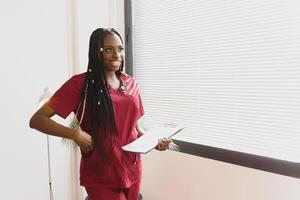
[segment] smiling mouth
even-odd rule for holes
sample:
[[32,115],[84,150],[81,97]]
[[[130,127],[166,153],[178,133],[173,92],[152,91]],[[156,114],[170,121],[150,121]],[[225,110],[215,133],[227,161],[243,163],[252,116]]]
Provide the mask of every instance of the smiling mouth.
[[119,66],[121,63],[121,61],[113,61],[112,60],[111,65],[115,67],[119,67]]

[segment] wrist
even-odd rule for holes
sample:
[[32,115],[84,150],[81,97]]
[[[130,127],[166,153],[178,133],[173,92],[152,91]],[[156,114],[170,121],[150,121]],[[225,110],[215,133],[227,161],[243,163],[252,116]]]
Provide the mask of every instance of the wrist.
[[70,139],[69,137],[69,139],[73,140],[75,143],[77,141],[78,137],[80,134],[79,130],[73,129],[71,129]]

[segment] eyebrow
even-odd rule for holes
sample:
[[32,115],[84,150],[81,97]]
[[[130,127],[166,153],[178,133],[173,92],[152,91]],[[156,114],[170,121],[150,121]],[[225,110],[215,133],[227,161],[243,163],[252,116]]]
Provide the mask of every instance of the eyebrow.
[[115,46],[111,45],[104,45],[104,47],[123,47],[123,45],[119,45]]

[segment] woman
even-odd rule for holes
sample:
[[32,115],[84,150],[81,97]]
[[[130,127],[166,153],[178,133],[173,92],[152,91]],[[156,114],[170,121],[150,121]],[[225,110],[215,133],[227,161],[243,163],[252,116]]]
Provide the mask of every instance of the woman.
[[[124,50],[122,38],[116,30],[110,29],[98,28],[91,34],[89,45],[89,59],[87,72],[74,76],[67,81],[62,86],[32,117],[30,121],[30,127],[38,130],[44,133],[73,140],[80,147],[82,155],[80,169],[80,184],[84,186],[91,200],[137,200],[139,192],[141,179],[141,159],[139,154],[122,151],[121,147],[133,141],[143,134],[138,128],[137,121],[144,113],[143,107],[136,81],[128,75],[122,72],[124,60]],[[51,117],[56,114],[65,118],[72,112],[77,113],[77,117],[80,122],[81,129],[73,129],[62,125],[52,120]],[[168,148],[170,140],[160,140],[155,148],[162,151]]]

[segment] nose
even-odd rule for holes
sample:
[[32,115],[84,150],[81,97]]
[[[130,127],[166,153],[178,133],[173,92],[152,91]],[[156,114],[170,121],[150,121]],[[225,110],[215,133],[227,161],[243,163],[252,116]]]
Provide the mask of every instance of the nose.
[[113,57],[116,59],[120,60],[121,56],[121,52],[117,51],[119,50],[114,49],[113,52]]

